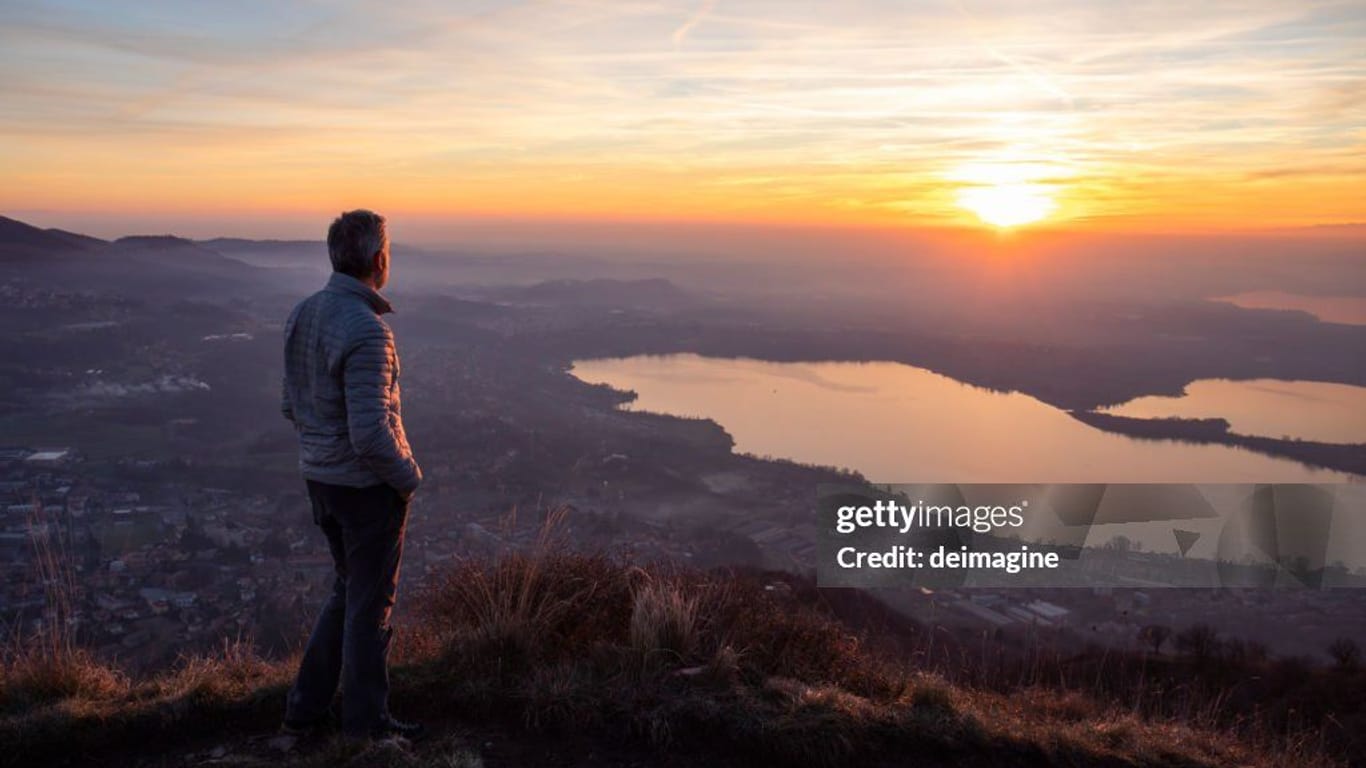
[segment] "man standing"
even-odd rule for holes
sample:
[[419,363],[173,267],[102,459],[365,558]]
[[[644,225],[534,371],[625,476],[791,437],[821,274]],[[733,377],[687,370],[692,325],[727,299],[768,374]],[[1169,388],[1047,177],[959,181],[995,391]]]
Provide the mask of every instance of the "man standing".
[[389,247],[385,218],[366,209],[341,213],[328,230],[328,249],[334,272],[325,287],[296,306],[285,325],[285,368],[282,411],[294,423],[300,442],[300,469],[306,481],[314,520],[325,534],[337,570],[333,591],[318,618],[287,700],[285,731],[306,734],[324,721],[340,681],[343,692],[342,730],[349,737],[364,739],[419,735],[422,726],[396,721],[388,711],[387,655],[393,631],[388,621],[394,604],[409,502],[423,478],[406,439],[400,413],[399,362],[392,332],[381,316],[393,309],[379,292],[389,277]]

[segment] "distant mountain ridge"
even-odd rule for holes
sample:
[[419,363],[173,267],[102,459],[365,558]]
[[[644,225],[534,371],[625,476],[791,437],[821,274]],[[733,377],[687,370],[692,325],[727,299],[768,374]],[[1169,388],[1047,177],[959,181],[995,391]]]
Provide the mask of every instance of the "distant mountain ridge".
[[153,249],[167,249],[177,247],[198,247],[197,243],[186,238],[168,234],[161,235],[132,235],[120,237],[113,241],[114,244],[126,247],[139,247]]
[[214,295],[272,285],[276,276],[271,271],[225,255],[196,241],[170,234],[126,236],[110,241],[87,235],[58,229],[45,229],[8,217],[0,216],[0,263],[10,263],[23,267],[18,276],[27,281],[58,284],[73,289],[111,291],[132,295],[168,294],[189,296]]
[[90,250],[95,248],[107,246],[109,242],[93,237],[58,229],[43,229],[12,218],[0,216],[0,258],[19,253],[53,251]]
[[325,246],[325,242],[318,240],[290,239],[276,239],[272,238],[260,239],[229,237],[219,237],[195,242],[211,248],[253,247],[258,248],[312,247]]
[[254,240],[243,238],[217,238],[198,240],[168,233],[160,234],[131,234],[108,240],[89,235],[56,228],[43,228],[12,218],[0,215],[0,258],[20,250],[39,252],[94,251],[113,248],[123,252],[171,252],[194,253],[213,258],[229,258],[225,252],[237,249],[263,250],[306,247],[311,248],[326,247],[321,241],[292,240]]
[[[39,281],[58,280],[70,287],[148,295],[160,288],[195,295],[232,295],[243,290],[297,293],[315,289],[331,273],[325,241],[221,237],[198,240],[167,233],[129,235],[107,240],[57,229],[43,229],[15,219],[0,216],[0,263],[23,262],[23,278]],[[669,310],[693,305],[697,298],[664,277],[543,279],[549,274],[570,270],[553,256],[538,256],[504,272],[498,270],[507,257],[473,257],[396,244],[393,249],[398,263],[393,289],[481,286],[473,291],[478,299],[527,304]],[[527,283],[508,276],[519,269],[541,279]]]

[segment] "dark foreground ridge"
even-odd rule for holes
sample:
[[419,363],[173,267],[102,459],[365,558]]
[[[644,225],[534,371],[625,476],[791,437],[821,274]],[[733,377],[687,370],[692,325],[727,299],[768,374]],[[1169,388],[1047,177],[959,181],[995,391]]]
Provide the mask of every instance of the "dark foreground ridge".
[[[1157,684],[1179,666],[1196,662],[1214,667],[1212,644],[1195,662],[1134,658],[1110,668],[1041,657],[990,674],[966,644],[938,641],[860,592],[821,590],[791,575],[639,567],[609,557],[546,552],[459,564],[439,583],[411,599],[415,608],[395,651],[393,711],[424,720],[434,735],[417,744],[346,745],[333,732],[303,741],[276,733],[293,662],[263,660],[240,643],[147,679],[133,680],[55,638],[11,652],[0,678],[0,765],[479,766],[888,765],[949,766],[1331,766],[1322,731],[1311,739],[1289,729],[1231,727],[1220,719],[1230,699],[1195,697],[1200,679],[1174,687]],[[1333,675],[1345,697],[1360,689],[1361,673],[1356,668]],[[1106,695],[1102,678],[1138,698]]]

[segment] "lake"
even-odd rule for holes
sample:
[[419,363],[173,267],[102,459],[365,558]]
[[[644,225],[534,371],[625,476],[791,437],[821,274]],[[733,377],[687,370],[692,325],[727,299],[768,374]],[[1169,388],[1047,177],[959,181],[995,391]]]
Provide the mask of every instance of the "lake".
[[1115,415],[1143,418],[1204,418],[1221,417],[1230,421],[1230,430],[1238,434],[1334,443],[1366,443],[1366,388],[1334,383],[1264,379],[1237,381],[1214,379],[1191,382],[1180,397],[1146,396],[1104,410]]
[[[737,452],[854,469],[873,482],[1332,482],[1353,479],[1351,475],[1318,469],[1234,447],[1139,440],[1101,431],[1075,420],[1065,412],[1022,393],[991,392],[915,366],[891,362],[847,362],[787,363],[678,354],[575,361],[570,373],[585,381],[637,392],[638,398],[624,408],[715,420],[734,438]],[[1283,429],[1281,421],[1267,429]]]

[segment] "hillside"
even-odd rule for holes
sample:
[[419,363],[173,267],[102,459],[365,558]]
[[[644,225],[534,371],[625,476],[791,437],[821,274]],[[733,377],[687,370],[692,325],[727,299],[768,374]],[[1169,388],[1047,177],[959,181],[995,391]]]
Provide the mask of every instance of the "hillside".
[[280,289],[285,280],[299,278],[285,271],[266,269],[230,257],[197,242],[171,235],[135,235],[110,241],[58,229],[44,229],[0,215],[0,262],[21,265],[19,280],[36,285],[59,286],[64,290],[110,292],[138,298],[203,298]]
[[29,260],[42,257],[50,253],[70,254],[106,246],[106,242],[92,237],[56,229],[42,229],[11,218],[0,216],[0,260]]
[[[329,736],[303,742],[275,734],[292,663],[259,659],[242,643],[209,656],[184,659],[175,670],[133,681],[58,641],[10,654],[0,681],[0,765],[401,765],[420,766],[535,765],[789,765],[1056,766],[1209,766],[1336,765],[1306,738],[1220,727],[1216,702],[1201,712],[1188,681],[1185,712],[1109,699],[1081,687],[1045,683],[1044,664],[1010,684],[982,677],[988,667],[961,648],[949,652],[977,681],[956,681],[906,650],[920,629],[888,613],[870,598],[850,591],[822,592],[800,579],[784,575],[642,568],[603,557],[546,552],[531,556],[512,554],[493,562],[460,564],[426,592],[406,598],[414,604],[394,656],[394,712],[427,722],[435,734],[415,745],[387,744],[360,749]],[[1155,679],[1135,692],[1155,698],[1165,695]]]

